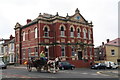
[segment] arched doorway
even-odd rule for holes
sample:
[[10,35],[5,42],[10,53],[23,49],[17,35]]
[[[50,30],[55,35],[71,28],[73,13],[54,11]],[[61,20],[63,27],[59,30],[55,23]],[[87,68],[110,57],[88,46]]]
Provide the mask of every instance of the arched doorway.
[[82,60],[82,51],[80,51],[82,50],[78,51],[78,60]]

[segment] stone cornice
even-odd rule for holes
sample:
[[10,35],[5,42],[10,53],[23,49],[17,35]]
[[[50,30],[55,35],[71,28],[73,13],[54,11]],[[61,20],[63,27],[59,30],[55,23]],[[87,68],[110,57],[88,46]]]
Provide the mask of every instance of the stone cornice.
[[[56,22],[61,23],[68,23],[76,25],[83,25],[88,27],[92,27],[94,26],[89,24],[91,23],[84,23],[76,21],[74,21],[72,20],[59,17],[56,17],[48,19],[44,18],[37,18],[31,22],[19,28],[23,28],[22,29],[34,24],[39,23],[44,23],[49,24],[58,23]],[[19,27],[15,28],[16,29]]]

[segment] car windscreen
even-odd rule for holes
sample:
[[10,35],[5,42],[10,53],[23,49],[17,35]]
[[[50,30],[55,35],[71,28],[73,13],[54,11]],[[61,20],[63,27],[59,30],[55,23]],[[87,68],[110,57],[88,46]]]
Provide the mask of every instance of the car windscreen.
[[4,64],[4,62],[2,61],[0,61],[0,64]]
[[65,65],[69,65],[69,63],[67,62],[61,62],[61,64]]

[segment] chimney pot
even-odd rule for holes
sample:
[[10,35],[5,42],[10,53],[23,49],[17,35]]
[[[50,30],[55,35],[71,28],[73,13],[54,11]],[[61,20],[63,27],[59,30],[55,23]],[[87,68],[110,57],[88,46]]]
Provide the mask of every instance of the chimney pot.
[[107,43],[111,40],[107,39]]
[[102,45],[104,45],[104,42],[102,42]]
[[32,21],[31,19],[27,19],[27,24]]

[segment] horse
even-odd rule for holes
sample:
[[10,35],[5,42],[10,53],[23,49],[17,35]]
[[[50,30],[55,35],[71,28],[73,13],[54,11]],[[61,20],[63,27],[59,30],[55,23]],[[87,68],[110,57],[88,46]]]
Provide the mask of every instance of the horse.
[[47,65],[48,63],[48,71],[51,72],[55,73],[59,71],[59,62],[61,62],[61,60],[57,57],[58,58],[48,60]]
[[32,59],[28,61],[27,68],[30,73],[32,69],[32,67],[35,67],[39,73],[40,72],[41,72],[42,69],[47,71],[48,72],[54,73],[58,72],[59,68],[59,65],[58,67],[60,60],[58,57],[54,59],[44,60],[46,59],[40,59],[30,58]]

